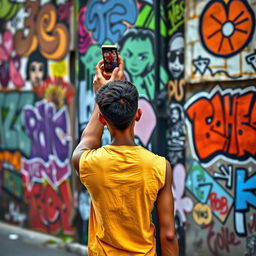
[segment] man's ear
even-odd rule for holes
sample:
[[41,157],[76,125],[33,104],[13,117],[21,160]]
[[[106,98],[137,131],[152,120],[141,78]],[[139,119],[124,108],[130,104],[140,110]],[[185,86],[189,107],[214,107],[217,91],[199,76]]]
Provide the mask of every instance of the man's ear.
[[100,122],[104,125],[108,124],[107,123],[104,117],[101,113],[98,113],[98,117]]
[[142,110],[139,108],[138,108],[136,113],[135,120],[138,121],[140,120],[142,114]]

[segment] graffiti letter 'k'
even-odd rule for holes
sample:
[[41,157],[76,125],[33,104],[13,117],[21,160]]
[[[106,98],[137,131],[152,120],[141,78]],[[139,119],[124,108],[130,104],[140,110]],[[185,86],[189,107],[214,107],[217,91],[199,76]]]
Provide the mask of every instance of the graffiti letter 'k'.
[[255,193],[256,189],[256,173],[249,178],[247,179],[246,174],[247,170],[243,169],[237,169],[236,172],[236,184],[235,193],[236,197],[235,206],[235,228],[237,233],[241,235],[246,235],[245,214],[249,209],[250,205],[256,208],[256,197]]

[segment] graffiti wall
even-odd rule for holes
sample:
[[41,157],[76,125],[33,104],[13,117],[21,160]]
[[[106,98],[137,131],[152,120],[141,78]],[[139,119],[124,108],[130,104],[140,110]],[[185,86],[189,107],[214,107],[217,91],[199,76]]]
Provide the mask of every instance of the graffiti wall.
[[256,2],[253,0],[232,0],[224,1],[220,0],[202,1],[192,1],[188,0],[186,8],[186,19],[187,23],[186,32],[186,80],[192,83],[206,81],[242,80],[255,78],[256,72],[256,54],[255,49],[256,45],[255,22]]
[[237,83],[231,87],[224,84],[204,85],[207,90],[194,91],[185,104],[189,140],[187,160],[188,164],[188,170],[185,183],[187,194],[193,201],[193,209],[187,236],[189,245],[187,247],[200,252],[208,250],[210,255],[254,255],[256,251],[255,242],[255,219],[256,199],[255,195],[256,187],[256,154],[255,147],[256,137],[254,120],[255,116],[254,112],[256,107],[256,91],[255,82],[251,81],[244,85]]
[[[161,149],[171,163],[173,171],[173,191],[175,202],[175,223],[180,246],[180,255],[239,255],[252,256],[256,254],[256,153],[255,149],[256,139],[255,127],[256,105],[255,22],[256,2],[252,0],[207,1],[159,0],[159,12],[155,11],[157,1],[149,0],[89,0],[76,2],[75,26],[77,35],[75,76],[76,80],[76,89],[70,81],[71,61],[70,55],[72,3],[68,1],[10,1],[6,0],[0,11],[0,205],[0,220],[56,235],[75,235],[79,243],[88,244],[88,225],[90,198],[88,193],[78,180],[74,187],[71,181],[70,155],[90,117],[94,105],[93,82],[95,66],[101,58],[101,44],[116,44],[125,64],[125,78],[135,84],[140,94],[139,105],[143,113],[141,120],[135,127],[136,143],[153,151]],[[73,137],[71,132],[74,118],[70,112],[75,103],[77,110],[77,134]],[[109,132],[105,129],[102,144],[110,143]]]
[[173,169],[173,192],[175,203],[175,217],[176,231],[179,243],[180,255],[185,255],[186,241],[186,231],[187,216],[192,210],[193,204],[191,198],[187,197],[185,193],[186,189],[185,185],[186,173],[185,157],[186,139],[186,129],[184,107],[186,94],[185,75],[185,26],[185,0],[172,0],[170,1],[165,1],[165,6],[168,24],[166,43],[167,47],[166,50],[169,79],[167,85],[167,100],[168,104],[166,108],[166,117],[167,127],[165,132],[166,134],[166,146],[167,152],[166,157],[170,162]]
[[64,1],[54,4],[47,1],[7,1],[1,3],[0,18],[0,150],[0,198],[1,220],[17,224],[21,226],[55,235],[73,235],[72,219],[73,199],[70,178],[71,172],[70,160],[71,149],[70,116],[69,107],[71,106],[74,94],[74,89],[69,80],[70,5],[71,1]]
[[187,83],[186,92],[186,101],[184,106],[187,132],[186,157],[187,172],[185,180],[186,194],[193,202],[192,213],[188,215],[186,251],[192,250],[198,255],[204,254],[211,255],[254,255],[256,251],[255,241],[256,177],[256,157],[255,144],[256,140],[255,125],[255,93],[256,89],[255,50],[256,35],[255,26],[256,2],[235,0],[221,1],[188,1],[186,3],[186,38],[185,47],[186,56],[185,79]]
[[[97,63],[102,57],[101,52],[101,44],[117,44],[120,54],[124,60],[125,66],[126,79],[134,83],[138,90],[141,97],[139,105],[144,111],[144,119],[136,128],[136,134],[137,138],[142,145],[147,147],[149,143],[156,124],[156,114],[151,102],[156,98],[154,60],[155,62],[154,24],[153,1],[146,1],[146,3],[140,3],[134,0],[130,0],[123,3],[114,0],[104,1],[90,0],[85,5],[84,1],[80,3],[79,12],[79,30],[78,28],[79,36],[78,44],[79,52],[79,82],[78,86],[79,96],[79,127],[81,132],[87,123],[92,110],[94,97],[92,87],[92,83],[94,75],[94,70]],[[168,79],[168,75],[164,66],[161,66],[160,87],[164,89]],[[145,125],[148,121],[149,126]],[[108,139],[106,136],[106,143]]]
[[[78,113],[79,133],[81,134],[90,117],[94,104],[94,97],[92,85],[96,63],[102,58],[101,51],[101,45],[106,44],[116,44],[125,64],[125,73],[126,79],[134,83],[138,90],[140,96],[139,105],[143,112],[141,121],[137,123],[135,129],[136,143],[147,148],[152,149],[152,139],[156,130],[157,125],[158,111],[155,105],[159,92],[166,92],[167,85],[169,78],[169,72],[166,64],[168,60],[161,58],[159,69],[159,84],[156,86],[156,81],[155,62],[157,57],[156,44],[154,1],[142,1],[130,0],[126,1],[110,0],[106,1],[98,0],[91,0],[87,1],[79,1],[78,20],[78,48],[79,52],[78,67],[77,66],[79,81],[77,87],[78,95]],[[168,23],[163,6],[161,4],[159,17],[161,26],[160,29],[160,40],[165,43],[168,37],[167,32]],[[106,130],[103,135],[103,144],[110,143],[109,133]],[[84,228],[88,224],[84,222]]]

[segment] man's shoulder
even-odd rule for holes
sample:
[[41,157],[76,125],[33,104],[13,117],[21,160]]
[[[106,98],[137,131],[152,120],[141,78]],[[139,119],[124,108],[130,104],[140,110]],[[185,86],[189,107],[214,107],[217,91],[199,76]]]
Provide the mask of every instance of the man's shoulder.
[[146,148],[142,148],[142,151],[141,152],[143,157],[147,159],[147,160],[151,160],[153,161],[157,159],[161,161],[166,161],[166,158],[162,156],[147,149]]
[[100,147],[96,149],[88,149],[84,150],[82,154],[81,153],[80,161],[83,160],[94,158],[98,157],[96,156],[101,156],[101,158],[104,151],[105,151],[104,148],[105,147]]

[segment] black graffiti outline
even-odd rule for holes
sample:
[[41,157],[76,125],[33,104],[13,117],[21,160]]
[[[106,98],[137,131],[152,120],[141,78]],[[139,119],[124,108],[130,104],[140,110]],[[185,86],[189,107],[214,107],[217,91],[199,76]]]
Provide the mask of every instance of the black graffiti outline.
[[[210,69],[209,65],[211,61],[210,58],[203,58],[200,56],[199,55],[198,59],[193,59],[192,62],[195,68],[195,71],[193,72],[194,76],[199,70],[200,75],[203,76],[208,69],[209,71],[211,76],[213,77],[218,74],[224,73],[228,78],[234,79],[238,79],[242,77],[242,75],[234,76],[230,75],[227,71],[223,70],[218,70],[215,72],[213,72],[211,68]],[[206,66],[207,67],[203,69],[203,71],[202,72],[196,64],[196,62],[201,61],[199,60],[203,60],[207,61]]]
[[253,93],[256,98],[256,86],[252,85],[247,87],[235,89],[231,88],[227,88],[225,89],[221,87],[218,83],[209,93],[203,92],[196,93],[188,99],[184,106],[184,110],[186,122],[188,129],[188,135],[189,133],[188,139],[192,154],[195,159],[201,162],[202,166],[206,167],[210,166],[216,162],[216,160],[223,160],[229,162],[231,159],[233,163],[241,164],[242,162],[243,164],[251,162],[256,163],[256,158],[253,157],[255,156],[250,154],[246,154],[243,156],[238,158],[236,155],[231,155],[226,153],[221,150],[216,151],[215,153],[204,159],[199,158],[197,149],[194,142],[195,141],[194,137],[193,126],[189,117],[187,113],[188,108],[196,102],[200,100],[204,99],[208,100],[213,98],[218,92],[222,97],[226,95],[234,96],[236,95],[243,96],[249,93]]
[[199,24],[198,29],[199,36],[201,40],[203,46],[205,50],[209,52],[211,54],[217,57],[228,58],[229,58],[235,55],[240,52],[249,44],[253,37],[255,28],[255,15],[253,11],[247,1],[242,1],[243,3],[247,8],[248,12],[250,12],[252,19],[252,31],[246,42],[237,50],[230,54],[224,54],[226,55],[221,54],[217,54],[211,51],[207,46],[205,40],[204,40],[202,31],[203,17],[206,12],[210,6],[214,3],[220,3],[225,9],[227,15],[228,13],[229,7],[232,2],[233,1],[229,1],[227,4],[221,0],[220,0],[209,1],[205,6],[199,18]]

